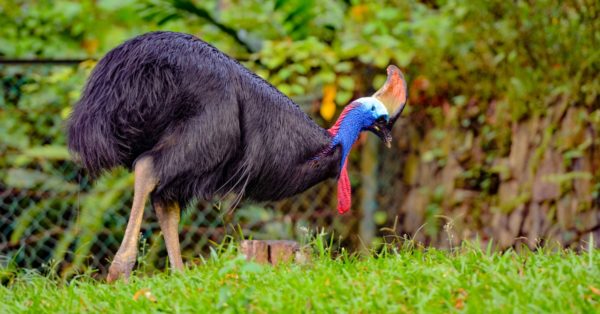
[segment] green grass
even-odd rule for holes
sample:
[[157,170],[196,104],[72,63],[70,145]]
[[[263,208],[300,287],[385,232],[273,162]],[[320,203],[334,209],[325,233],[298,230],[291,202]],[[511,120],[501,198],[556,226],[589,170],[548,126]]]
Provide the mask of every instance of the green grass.
[[213,254],[203,265],[192,267],[184,272],[170,275],[163,273],[148,277],[133,277],[129,285],[122,282],[111,285],[92,279],[89,275],[82,275],[68,281],[23,271],[17,272],[0,287],[0,313],[26,312],[39,313],[51,312],[70,313],[82,312],[103,313],[180,312],[209,313],[218,312],[293,313],[297,312],[386,313],[511,312],[529,313],[544,312],[561,313],[599,312],[600,305],[600,250],[578,254],[571,251],[550,251],[490,253],[467,243],[451,252],[432,249],[406,248],[396,252],[381,253],[369,258],[344,255],[330,258],[330,251],[317,249],[312,262],[304,265],[293,264],[270,267],[247,262],[232,249]]

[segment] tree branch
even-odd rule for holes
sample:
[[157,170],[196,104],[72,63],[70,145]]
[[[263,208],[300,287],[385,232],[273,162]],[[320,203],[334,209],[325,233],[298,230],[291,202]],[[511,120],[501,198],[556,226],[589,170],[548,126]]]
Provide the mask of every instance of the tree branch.
[[197,6],[190,0],[171,0],[175,8],[195,15],[205,20],[215,26],[220,30],[231,37],[239,44],[243,47],[249,52],[252,53],[258,50],[253,45],[240,36],[240,32],[218,21],[206,10]]

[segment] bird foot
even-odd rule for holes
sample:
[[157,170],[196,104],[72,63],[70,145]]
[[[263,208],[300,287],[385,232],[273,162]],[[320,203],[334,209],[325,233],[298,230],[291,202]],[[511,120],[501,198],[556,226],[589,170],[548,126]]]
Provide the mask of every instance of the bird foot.
[[127,283],[131,273],[135,264],[135,259],[131,260],[121,259],[117,256],[110,266],[109,271],[107,277],[107,282],[112,283],[119,279],[119,278],[123,278],[126,283]]

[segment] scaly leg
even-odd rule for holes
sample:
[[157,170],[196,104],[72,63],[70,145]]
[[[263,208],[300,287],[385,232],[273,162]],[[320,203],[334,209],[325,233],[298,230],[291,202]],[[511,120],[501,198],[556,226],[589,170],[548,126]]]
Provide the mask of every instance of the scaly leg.
[[136,162],[134,171],[135,179],[133,204],[123,240],[119,249],[109,269],[107,281],[112,282],[118,279],[122,276],[127,281],[135,263],[138,249],[137,245],[145,204],[149,195],[156,186],[157,180],[153,173],[151,157],[144,157]]
[[181,255],[178,231],[178,226],[180,219],[180,208],[177,202],[165,205],[163,203],[155,201],[153,203],[165,241],[170,263],[173,270],[183,270],[184,266]]

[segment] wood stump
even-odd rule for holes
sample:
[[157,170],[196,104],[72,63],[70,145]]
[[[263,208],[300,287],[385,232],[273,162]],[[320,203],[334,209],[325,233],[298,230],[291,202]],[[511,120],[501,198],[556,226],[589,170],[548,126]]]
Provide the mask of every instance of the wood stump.
[[297,242],[288,240],[245,240],[241,242],[240,247],[241,253],[245,255],[247,260],[263,264],[267,264],[276,265],[280,263],[296,262],[297,263],[303,263],[308,262],[309,254],[301,249],[299,244]]

